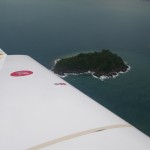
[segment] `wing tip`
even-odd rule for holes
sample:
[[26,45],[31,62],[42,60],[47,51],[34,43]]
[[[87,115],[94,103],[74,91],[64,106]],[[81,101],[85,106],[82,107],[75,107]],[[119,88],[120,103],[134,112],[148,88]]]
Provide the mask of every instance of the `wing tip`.
[[2,68],[4,62],[7,55],[0,47],[0,68]]
[[4,51],[0,48],[0,55],[7,55]]

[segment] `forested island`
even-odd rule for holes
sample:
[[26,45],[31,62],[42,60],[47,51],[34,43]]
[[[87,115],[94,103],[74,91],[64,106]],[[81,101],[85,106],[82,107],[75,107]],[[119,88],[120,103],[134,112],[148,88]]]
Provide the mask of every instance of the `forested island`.
[[109,51],[111,50],[103,50],[99,52],[97,52],[81,53],[75,56],[74,56],[67,58],[63,58],[57,61],[53,69],[54,73],[61,75],[63,75],[66,73],[72,73],[79,74],[88,72],[92,72],[94,76],[98,77],[103,76],[111,77],[115,75],[120,72],[126,72],[128,68],[128,67],[124,62],[121,57],[118,56],[118,55],[111,52]]

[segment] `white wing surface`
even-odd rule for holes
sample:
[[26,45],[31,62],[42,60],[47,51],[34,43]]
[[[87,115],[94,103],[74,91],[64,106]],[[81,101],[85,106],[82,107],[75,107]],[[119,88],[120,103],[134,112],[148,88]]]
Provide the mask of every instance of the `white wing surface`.
[[126,149],[134,150],[150,150],[150,138],[99,104],[60,78],[28,56],[20,55],[8,55],[0,70],[0,150],[128,150]]

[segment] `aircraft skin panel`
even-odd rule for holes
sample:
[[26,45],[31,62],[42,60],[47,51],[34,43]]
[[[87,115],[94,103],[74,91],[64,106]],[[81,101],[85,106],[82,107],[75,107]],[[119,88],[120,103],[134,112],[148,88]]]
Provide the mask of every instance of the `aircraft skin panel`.
[[141,133],[137,134],[137,130],[135,130],[132,128],[123,128],[125,129],[120,128],[119,129],[107,130],[103,132],[98,132],[90,134],[69,140],[52,145],[51,145],[48,147],[43,148],[40,150],[52,150],[50,149],[57,150],[63,150],[61,149],[68,150],[94,150],[117,150],[140,150],[144,149],[148,150],[149,148],[148,144],[149,140],[147,137],[141,140]]
[[[57,149],[65,150],[76,149],[90,149],[95,150],[99,148],[107,150],[120,150],[121,145],[125,150],[125,145],[132,144],[133,148],[132,150],[141,150],[141,146],[145,150],[149,150],[150,146],[150,141],[149,137],[137,130],[128,123],[84,94],[56,75],[28,56],[24,55],[7,55],[0,71],[0,96],[1,94],[0,103],[0,149],[5,150],[26,150],[24,149],[33,150],[42,149],[46,150]],[[119,147],[118,142],[122,143]],[[96,146],[92,144],[96,142]]]

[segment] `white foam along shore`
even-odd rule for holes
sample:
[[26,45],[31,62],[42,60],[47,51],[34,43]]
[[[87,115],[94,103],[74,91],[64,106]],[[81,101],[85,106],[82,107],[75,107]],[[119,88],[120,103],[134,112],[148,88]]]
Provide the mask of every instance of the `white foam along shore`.
[[115,78],[119,76],[119,74],[127,73],[127,72],[131,70],[131,66],[127,65],[128,67],[126,71],[125,72],[119,71],[121,72],[116,73],[116,75],[112,75],[112,77],[110,76],[103,76],[105,75],[98,77],[93,74],[91,75],[95,78],[98,78],[102,81],[107,80],[105,79]]
[[[64,73],[64,75],[61,75],[57,74],[59,77],[64,78],[70,75],[80,75],[87,74],[91,74],[94,78],[99,79],[102,81],[107,80],[105,79],[115,78],[119,76],[119,74],[123,74],[126,73],[131,70],[131,66],[127,65],[127,62],[124,62],[128,67],[126,71],[125,72],[119,71],[121,72],[116,73],[116,75],[112,75],[112,77],[110,76],[105,76],[105,75],[98,77],[94,75],[95,72],[88,71],[83,73]],[[61,59],[57,59],[54,61],[54,65],[55,67],[56,63]],[[54,67],[52,69],[53,70]]]

